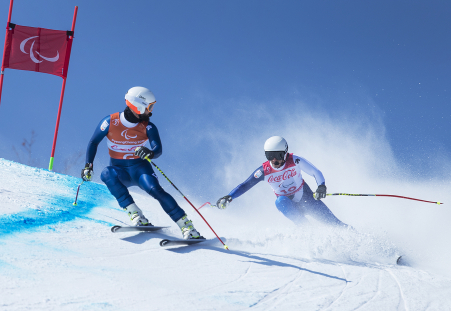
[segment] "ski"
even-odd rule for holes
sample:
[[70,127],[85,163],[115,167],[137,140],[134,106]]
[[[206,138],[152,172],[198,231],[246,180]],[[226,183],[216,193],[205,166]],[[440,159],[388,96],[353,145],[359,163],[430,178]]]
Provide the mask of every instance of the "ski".
[[169,228],[170,227],[162,226],[117,226],[118,225],[111,227],[111,231],[114,233],[121,232],[131,232],[135,231],[144,232],[149,232],[158,231],[165,228]]
[[185,246],[197,244],[203,242],[207,240],[204,238],[202,239],[187,239],[189,240],[181,239],[165,239],[160,241],[160,245],[161,247],[178,246]]

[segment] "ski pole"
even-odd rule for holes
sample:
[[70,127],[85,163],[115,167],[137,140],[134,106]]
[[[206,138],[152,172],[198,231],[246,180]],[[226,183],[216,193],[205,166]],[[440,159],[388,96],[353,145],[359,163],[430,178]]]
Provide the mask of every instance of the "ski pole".
[[77,201],[80,187],[84,182],[84,180],[82,180],[82,181],[78,186],[75,200],[73,204],[75,206],[77,206]]
[[[379,194],[358,194],[338,193],[328,193],[327,196],[366,196],[385,197],[392,197],[406,199],[414,200],[423,202],[432,203],[440,205],[441,203],[442,205],[445,203],[424,200],[413,198],[402,196],[395,195]],[[316,193],[313,193],[313,197],[316,198]]]
[[203,207],[208,204],[209,205],[212,207],[215,207],[215,205],[213,205],[209,202],[207,202],[205,203],[197,209],[199,210]]
[[150,160],[151,159],[145,158],[166,178],[166,179],[182,196],[194,209],[201,217],[212,231],[223,245],[225,249],[229,250],[228,246],[226,245],[225,244],[212,228],[209,224],[196,208],[194,206],[185,196],[171,181],[156,164]]

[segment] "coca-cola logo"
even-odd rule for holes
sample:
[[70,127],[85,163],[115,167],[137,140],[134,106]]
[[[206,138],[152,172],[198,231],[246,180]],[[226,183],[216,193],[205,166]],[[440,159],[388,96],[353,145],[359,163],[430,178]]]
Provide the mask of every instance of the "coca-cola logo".
[[290,170],[286,170],[284,173],[277,176],[272,175],[268,178],[268,182],[270,183],[274,183],[283,181],[295,176],[297,174],[296,169],[292,169]]
[[135,150],[137,146],[133,146],[129,148],[124,148],[117,145],[113,145],[109,148],[114,151],[118,150],[116,151],[127,152],[134,152],[134,150]]

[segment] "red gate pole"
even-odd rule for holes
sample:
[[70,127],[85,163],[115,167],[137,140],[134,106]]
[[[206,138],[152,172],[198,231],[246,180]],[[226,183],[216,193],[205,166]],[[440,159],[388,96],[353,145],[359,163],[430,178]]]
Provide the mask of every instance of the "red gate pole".
[[8,36],[9,26],[9,25],[11,21],[12,10],[13,6],[13,1],[15,0],[10,0],[10,4],[8,18],[6,29],[5,42],[3,56],[1,69],[0,78],[0,105],[1,103],[1,99],[3,82],[4,74],[4,65],[5,59],[6,49],[5,49]]
[[69,37],[68,48],[66,54],[66,58],[64,68],[64,74],[62,88],[60,98],[57,118],[54,136],[51,155],[49,166],[49,171],[52,171],[53,168],[54,156],[59,126],[60,120],[64,95],[67,76],[70,56],[72,44],[73,39],[76,20],[78,10],[78,6],[75,6],[74,14],[73,19],[71,30],[71,34]]

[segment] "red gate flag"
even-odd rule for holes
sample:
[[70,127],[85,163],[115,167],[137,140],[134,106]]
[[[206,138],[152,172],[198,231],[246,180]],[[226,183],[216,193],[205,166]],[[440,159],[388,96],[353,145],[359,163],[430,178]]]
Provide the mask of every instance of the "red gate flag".
[[18,25],[11,23],[11,19],[13,4],[14,0],[10,0],[9,11],[6,30],[5,43],[3,54],[2,66],[0,72],[0,101],[2,93],[4,73],[5,68],[33,71],[51,74],[62,77],[63,81],[60,98],[51,156],[49,166],[50,172],[53,168],[53,164],[56,144],[63,101],[71,50],[78,7],[75,7],[71,31],[61,31],[42,28],[36,28]]
[[5,44],[5,49],[4,68],[18,69],[46,73],[56,75],[64,78],[67,76],[68,54],[66,52],[68,49],[69,36],[74,34],[70,33],[72,32],[31,27],[17,25],[10,23]]

